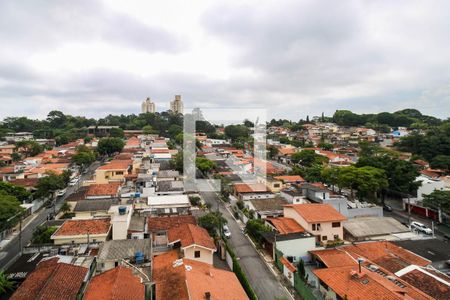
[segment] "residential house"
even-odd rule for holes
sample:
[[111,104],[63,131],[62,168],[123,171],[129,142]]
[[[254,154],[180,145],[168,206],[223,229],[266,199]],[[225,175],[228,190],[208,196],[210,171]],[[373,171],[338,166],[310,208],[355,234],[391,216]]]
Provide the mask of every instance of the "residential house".
[[298,175],[284,175],[280,176],[275,176],[274,179],[283,181],[284,187],[287,187],[293,184],[298,184],[305,183],[306,181],[305,179]]
[[297,262],[301,259],[306,262],[311,261],[309,251],[316,249],[316,237],[309,233],[292,218],[282,217],[278,217],[276,218],[266,218],[264,223],[272,229],[272,232],[264,235],[265,241],[265,248],[273,258],[275,261],[276,257],[276,253],[275,249],[282,252],[284,257],[286,257],[289,262]]
[[253,218],[258,219],[264,219],[268,217],[277,217],[283,215],[283,206],[289,203],[286,200],[280,197],[273,197],[275,198],[263,199],[252,199],[244,201],[245,207],[253,214]]
[[97,219],[91,219],[69,220],[65,221],[62,226],[55,231],[51,237],[55,245],[70,244],[82,244],[99,242],[103,242],[107,240],[110,234],[111,226],[109,218],[101,218]]
[[198,261],[213,265],[213,255],[216,250],[213,240],[205,229],[199,226],[191,224],[183,224],[168,230],[168,245],[169,245],[175,248],[180,248],[184,258]]
[[95,276],[90,281],[83,299],[88,300],[93,300],[106,299],[115,300],[126,299],[141,300],[145,300],[145,287],[140,277],[134,274],[132,269],[123,266],[119,266],[103,273]]
[[112,160],[112,161],[96,169],[94,180],[96,184],[104,184],[116,181],[122,182],[125,181],[125,175],[130,174],[132,169],[132,160]]
[[234,195],[240,200],[261,199],[273,198],[273,193],[269,191],[265,184],[261,183],[254,183],[250,184],[244,183],[237,183],[235,184],[234,185]]
[[153,215],[159,216],[166,215],[174,215],[189,214],[191,205],[188,196],[184,194],[173,194],[175,195],[152,196],[148,196],[148,208],[145,210],[149,211]]
[[235,274],[232,272],[214,268],[212,265],[184,258],[179,258],[178,251],[171,251],[154,257],[153,278],[155,283],[156,299],[167,300],[178,299],[176,300],[205,299],[228,300],[230,299],[239,300],[249,299]]
[[97,257],[97,272],[101,273],[115,268],[121,265],[127,265],[122,262],[124,261],[139,267],[144,263],[148,263],[151,259],[152,253],[152,247],[151,242],[147,239],[129,239],[127,240],[110,240],[100,244]]
[[181,226],[183,224],[191,224],[196,225],[197,223],[195,217],[191,215],[181,215],[177,216],[152,217],[147,218],[147,227],[150,234],[153,245],[155,247],[167,246],[168,242],[168,230],[172,228]]
[[95,200],[85,200],[77,201],[73,209],[75,215],[72,219],[91,219],[95,217],[102,217],[109,216],[108,212],[113,203],[112,199],[97,199]]
[[344,234],[344,239],[348,241],[381,240],[398,240],[416,238],[416,234],[411,232],[409,228],[405,226],[395,219],[390,217],[359,217],[357,218],[353,218],[343,222]]
[[119,191],[121,186],[121,182],[110,182],[112,183],[96,184],[92,184],[88,186],[85,196],[86,196],[86,199],[98,199],[113,198],[117,198],[119,194]]
[[284,216],[296,220],[298,224],[316,237],[316,242],[324,244],[337,240],[343,240],[343,230],[342,221],[345,221],[347,218],[334,209],[331,205],[325,204],[292,204],[284,206]]
[[67,263],[61,262],[56,256],[47,260],[41,261],[33,272],[29,274],[25,280],[14,293],[10,299],[13,300],[45,300],[50,299],[73,300],[80,299],[83,293],[83,289],[90,275],[88,268]]

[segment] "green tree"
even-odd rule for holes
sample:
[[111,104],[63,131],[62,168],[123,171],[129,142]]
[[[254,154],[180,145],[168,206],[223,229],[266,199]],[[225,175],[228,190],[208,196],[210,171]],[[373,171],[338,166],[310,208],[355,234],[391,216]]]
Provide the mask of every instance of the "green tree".
[[67,213],[71,211],[71,207],[68,202],[64,202],[61,207],[60,210],[63,214]]
[[44,147],[41,145],[34,141],[19,141],[21,142],[17,142],[16,145],[18,149],[22,149],[24,154],[28,157],[30,157],[35,156],[44,151]]
[[211,236],[216,237],[221,227],[227,223],[227,221],[222,215],[220,212],[211,212],[207,214],[198,218],[198,224],[202,227],[206,229]]
[[278,152],[278,148],[272,145],[269,145],[267,148],[267,155],[269,159],[273,159],[277,156],[279,151]]
[[1,295],[14,290],[15,288],[15,282],[7,278],[6,273],[5,275],[4,271],[0,271],[0,295]]
[[197,157],[196,160],[196,165],[199,170],[204,173],[208,173],[209,172],[216,167],[216,166],[215,162],[203,157]]
[[437,211],[437,210],[441,209],[441,211],[447,214],[450,214],[450,191],[446,191],[436,190],[431,193],[432,194],[424,195],[423,198],[423,205],[427,207],[431,208]]
[[329,150],[327,151],[333,150],[334,146],[333,148],[333,144],[329,143],[322,142],[318,144],[318,147],[324,150]]
[[35,244],[39,244],[52,243],[51,237],[53,234],[58,228],[57,226],[46,226],[42,225],[37,227],[36,228],[33,232],[32,239],[32,243]]
[[183,165],[184,167],[183,160],[183,152],[178,152],[172,159],[170,162],[172,168],[180,172],[181,174],[183,171]]
[[224,130],[226,137],[231,139],[234,142],[240,140],[244,140],[248,138],[250,134],[250,130],[244,125],[227,125]]
[[61,128],[65,127],[67,119],[63,112],[54,110],[55,111],[50,111],[47,116],[47,120],[52,128]]
[[0,192],[4,194],[16,197],[20,202],[26,201],[30,199],[31,193],[27,191],[24,187],[19,186],[6,182],[0,181]]
[[113,137],[108,137],[110,138],[101,138],[98,143],[97,150],[100,154],[105,155],[111,156],[113,154],[119,152],[121,152],[125,144],[123,140],[122,139]]
[[247,222],[246,227],[246,231],[256,242],[261,243],[262,241],[262,237],[261,233],[268,232],[272,230],[266,225],[265,225],[263,220],[259,219],[252,219]]
[[110,137],[123,138],[124,138],[124,133],[123,129],[119,128],[111,128],[109,135]]
[[63,176],[58,175],[54,173],[48,173],[47,176],[39,178],[36,186],[37,190],[35,194],[38,197],[47,197],[52,196],[52,199],[54,194],[57,190],[64,189],[66,185]]
[[79,166],[84,167],[88,165],[89,165],[95,161],[96,157],[93,151],[81,151],[83,152],[77,151],[72,157],[72,162]]
[[20,201],[16,197],[6,194],[3,190],[0,193],[0,231],[4,230],[13,226],[19,221],[19,218],[12,218],[17,215],[24,210],[20,205]]
[[450,155],[436,155],[432,160],[430,164],[431,167],[434,168],[446,170],[448,173],[450,169]]
[[291,156],[291,160],[293,163],[297,163],[304,167],[310,167],[315,164],[323,164],[328,162],[328,158],[324,156],[317,154],[316,154],[314,150],[302,150],[302,151],[295,153]]
[[21,160],[22,158],[20,154],[16,152],[15,152],[13,153],[12,153],[11,157],[14,162],[17,162]]

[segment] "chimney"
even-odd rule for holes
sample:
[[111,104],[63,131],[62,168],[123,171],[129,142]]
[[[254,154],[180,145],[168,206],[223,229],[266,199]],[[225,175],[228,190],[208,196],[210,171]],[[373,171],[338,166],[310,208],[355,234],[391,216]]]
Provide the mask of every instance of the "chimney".
[[362,270],[361,269],[361,264],[365,261],[364,258],[359,257],[357,260],[358,262],[359,268],[359,272],[360,274]]
[[205,292],[205,299],[207,300],[211,300],[211,293],[209,292]]

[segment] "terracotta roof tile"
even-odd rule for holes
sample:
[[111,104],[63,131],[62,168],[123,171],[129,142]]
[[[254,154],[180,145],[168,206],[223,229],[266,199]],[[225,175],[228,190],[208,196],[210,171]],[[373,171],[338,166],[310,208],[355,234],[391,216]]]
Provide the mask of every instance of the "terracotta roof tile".
[[235,184],[234,187],[237,193],[248,193],[263,192],[267,192],[268,190],[266,186],[264,184],[260,183],[251,184],[239,183],[240,184]]
[[195,217],[190,215],[185,215],[181,216],[182,215],[178,216],[156,217],[150,217],[147,219],[148,227],[148,231],[168,230],[174,227],[177,227],[183,224],[192,224],[196,225],[197,223]]
[[348,219],[341,214],[329,204],[292,204],[290,205],[286,205],[285,207],[293,208],[305,221],[309,223],[316,222],[325,222],[342,221]]
[[297,271],[296,267],[283,256],[283,257],[280,258],[280,262],[292,272],[296,272]]
[[105,234],[109,232],[110,228],[110,218],[103,218],[101,219],[88,219],[84,220],[78,219],[69,220],[65,221],[61,227],[52,235],[54,236],[67,236],[86,235],[87,233],[92,234]]
[[267,218],[266,221],[271,223],[276,229],[280,234],[298,233],[305,232],[305,229],[294,220],[295,219],[283,217],[279,217],[277,218]]
[[134,275],[131,269],[120,266],[107,271],[92,278],[92,279],[88,286],[87,290],[83,299],[90,300],[134,300],[145,299],[145,289],[139,277]]
[[376,272],[372,272],[364,268],[363,267],[361,273],[358,273],[358,267],[354,266],[349,266],[345,267],[341,267],[320,269],[313,270],[314,274],[331,289],[342,298],[346,298],[350,300],[354,299],[377,300],[382,299],[386,300],[403,299],[432,299],[413,287],[409,286],[405,283],[405,287],[398,286],[386,278]]
[[122,183],[118,182],[112,182],[114,183],[102,184],[93,184],[88,186],[88,189],[86,193],[86,196],[115,196],[118,194],[118,190]]
[[50,259],[50,260],[39,263],[37,267],[26,279],[15,292],[10,299],[15,300],[39,299],[46,300],[63,300],[76,299],[82,285],[85,277],[88,272],[87,268],[64,263],[58,263],[58,259]]
[[354,257],[345,251],[339,249],[342,249],[340,248],[338,249],[321,250],[311,251],[310,253],[317,257],[329,268],[347,266],[357,265],[357,261],[353,258]]
[[206,229],[203,228],[196,225],[190,224],[185,224],[169,229],[168,233],[168,237],[169,243],[173,243],[180,240],[182,248],[187,247],[192,245],[196,245],[204,247],[210,249],[216,249],[213,240],[209,235]]
[[129,166],[132,165],[132,160],[113,160],[107,164],[104,165],[99,167],[97,170],[124,170],[128,169]]
[[167,300],[178,299],[176,300],[199,299],[204,299],[206,291],[210,293],[211,299],[224,300],[238,300],[249,299],[234,273],[216,268],[208,264],[187,259],[181,259],[182,264],[177,266],[172,264],[179,258],[177,252],[174,250],[155,257],[154,260],[153,278],[156,284],[156,299]]
[[290,183],[303,182],[306,180],[301,177],[302,176],[296,175],[287,175],[283,176],[275,176],[274,178],[278,180],[280,180],[286,183]]
[[10,181],[10,183],[18,186],[27,187],[34,187],[36,186],[38,182],[38,178],[27,178],[23,179],[17,179]]
[[447,284],[435,279],[434,277],[427,274],[428,270],[422,271],[418,269],[415,269],[399,277],[403,280],[414,286],[433,298],[441,300],[450,299],[450,280],[447,276],[446,280]]

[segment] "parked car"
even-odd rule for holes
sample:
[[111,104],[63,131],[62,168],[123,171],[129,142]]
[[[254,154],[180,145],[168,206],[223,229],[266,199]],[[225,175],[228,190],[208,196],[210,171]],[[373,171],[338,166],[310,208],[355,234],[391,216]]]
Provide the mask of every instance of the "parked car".
[[69,186],[74,186],[78,183],[79,179],[80,178],[76,177],[74,178],[69,182]]
[[225,226],[224,224],[223,229],[223,233],[226,238],[230,238],[231,236],[231,232],[226,224]]
[[385,204],[384,206],[383,204],[383,210],[390,212],[394,211],[393,210],[393,208],[389,205]]
[[57,191],[56,195],[57,197],[61,197],[64,196],[64,195],[67,191],[67,189],[63,189],[58,191]]
[[49,200],[45,203],[45,207],[49,209],[53,207],[54,205],[53,201]]
[[432,230],[424,225],[424,224],[414,221],[410,223],[411,228],[412,228],[420,232],[422,232],[426,234],[432,234]]

